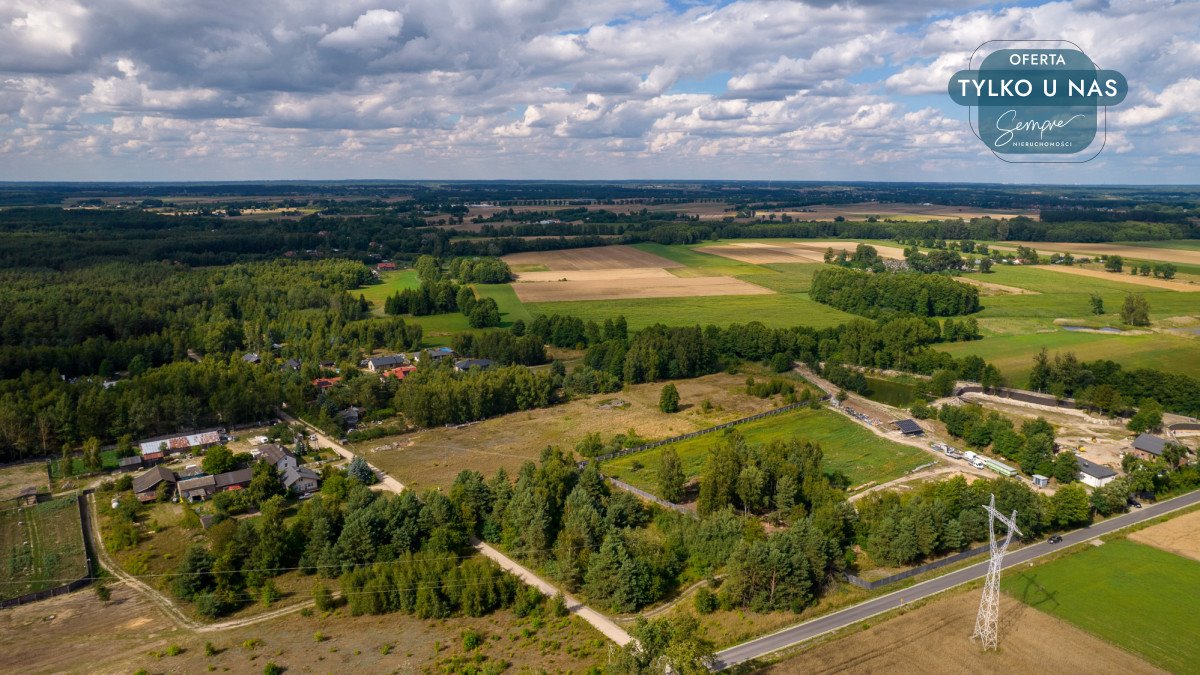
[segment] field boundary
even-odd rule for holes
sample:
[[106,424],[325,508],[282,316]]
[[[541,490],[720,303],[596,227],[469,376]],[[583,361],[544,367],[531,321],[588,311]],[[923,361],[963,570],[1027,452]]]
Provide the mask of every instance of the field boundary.
[[656,496],[646,491],[614,478],[606,475],[605,479],[618,488],[666,508],[688,515],[695,516],[696,514],[680,504],[674,503]]
[[581,468],[586,467],[592,461],[601,462],[659,447],[672,443],[694,438],[750,422],[809,406],[811,404],[798,402],[753,415],[681,435],[652,442],[593,457],[589,459],[582,460],[577,464]]
[[971,558],[989,550],[991,544],[985,544],[966,550],[945,558],[918,566],[905,571],[878,580],[868,581],[849,573],[845,574],[846,580],[851,584],[867,590],[874,590],[886,585]]
[[0,600],[0,609],[22,605],[73,592],[90,584],[95,579],[93,567],[94,561],[93,549],[88,524],[88,515],[85,503],[85,493],[90,493],[91,489],[76,495],[76,504],[80,517],[80,523],[85,559],[85,574],[76,579],[55,587],[32,592],[8,599]]

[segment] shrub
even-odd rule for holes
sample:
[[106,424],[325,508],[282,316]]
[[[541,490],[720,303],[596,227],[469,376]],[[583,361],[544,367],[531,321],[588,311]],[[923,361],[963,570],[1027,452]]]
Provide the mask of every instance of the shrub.
[[463,647],[465,651],[469,651],[473,650],[482,644],[484,640],[484,636],[480,633],[472,629],[468,629],[462,633]]
[[697,612],[703,615],[710,614],[718,609],[719,603],[717,596],[707,587],[701,587],[697,592],[694,599],[694,604]]
[[335,602],[331,592],[324,584],[318,583],[313,587],[313,596],[316,608],[321,612],[329,611],[334,608]]

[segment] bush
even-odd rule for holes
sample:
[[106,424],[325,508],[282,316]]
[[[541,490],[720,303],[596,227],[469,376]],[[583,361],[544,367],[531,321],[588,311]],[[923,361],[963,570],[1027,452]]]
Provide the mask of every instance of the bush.
[[323,612],[332,610],[335,606],[335,602],[331,592],[324,584],[316,583],[313,589],[313,597],[316,609]]
[[278,665],[273,662],[268,662],[263,669],[263,675],[281,675],[286,669]]
[[707,587],[701,587],[696,593],[694,600],[695,609],[699,613],[703,615],[709,614],[717,610],[719,606],[719,601],[716,595]]
[[484,640],[484,636],[480,633],[472,629],[469,629],[463,632],[462,637],[463,647],[465,651],[470,651],[480,646]]

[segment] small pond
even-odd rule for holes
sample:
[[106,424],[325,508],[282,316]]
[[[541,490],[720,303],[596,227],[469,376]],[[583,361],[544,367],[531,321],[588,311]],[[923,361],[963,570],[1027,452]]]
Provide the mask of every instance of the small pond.
[[898,407],[906,407],[919,400],[915,385],[871,377],[866,377],[869,389],[865,396],[874,401]]

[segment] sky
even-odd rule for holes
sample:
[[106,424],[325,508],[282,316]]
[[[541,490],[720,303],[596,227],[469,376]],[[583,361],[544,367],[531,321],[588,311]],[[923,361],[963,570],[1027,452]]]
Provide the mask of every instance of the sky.
[[[1088,1],[1002,4],[924,0],[851,2],[635,0],[338,0],[0,0],[0,180],[525,179],[670,179],[873,180],[1051,183],[1197,183],[1200,164],[1200,2]],[[982,42],[995,39],[1066,39],[1076,43],[1101,67],[1122,71],[1130,83],[1126,101],[1108,110],[1104,152],[1087,164],[1008,164],[997,159],[971,134],[967,112],[946,95],[947,82]]]

